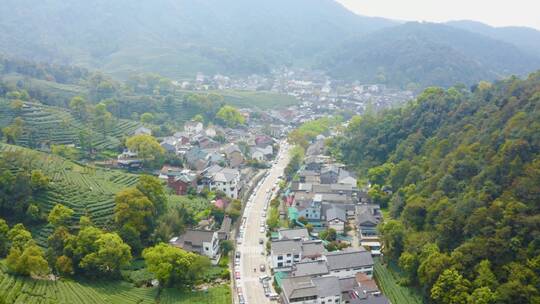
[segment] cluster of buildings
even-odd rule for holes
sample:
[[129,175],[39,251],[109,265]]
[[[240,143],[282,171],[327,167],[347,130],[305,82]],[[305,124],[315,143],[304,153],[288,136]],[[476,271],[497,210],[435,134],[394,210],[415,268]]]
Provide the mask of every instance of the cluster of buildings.
[[273,137],[266,134],[240,129],[223,128],[216,126],[204,127],[201,122],[190,121],[185,124],[184,130],[162,140],[161,146],[170,153],[175,154],[183,160],[184,168],[163,168],[160,173],[160,177],[167,180],[168,185],[179,195],[185,195],[190,189],[199,192],[206,188],[213,191],[221,191],[231,198],[239,198],[245,176],[249,176],[251,171],[247,164],[254,161],[263,164],[273,159],[277,148]]
[[[205,190],[218,191],[226,196],[211,202],[218,208],[226,210],[231,199],[242,199],[252,178],[258,171],[249,164],[254,162],[262,164],[271,162],[275,157],[277,148],[276,139],[284,134],[280,132],[271,132],[273,128],[252,124],[246,127],[232,128],[226,128],[218,126],[204,126],[200,121],[190,121],[185,123],[183,130],[161,140],[160,145],[169,153],[177,155],[183,162],[183,167],[165,166],[160,170],[159,175],[176,194],[181,195],[199,193]],[[211,220],[199,222],[198,226],[187,230],[181,235],[170,240],[171,245],[209,257],[213,263],[218,263],[220,256],[220,242],[229,239],[232,219],[226,216],[220,226]],[[245,112],[246,117],[251,113]]]
[[353,227],[357,230],[355,235],[358,240],[343,239],[344,241],[355,242],[371,251],[373,255],[380,255],[380,243],[376,228],[382,219],[382,214],[378,205],[371,203],[367,193],[367,189],[358,189],[357,180],[354,174],[346,169],[343,165],[333,162],[331,158],[323,155],[324,146],[322,144],[323,139],[317,139],[308,147],[303,167],[298,171],[298,181],[292,183],[287,201],[289,208],[288,216],[290,220],[297,221],[301,217],[314,227],[314,231],[330,228],[334,229],[338,234],[345,234],[347,231],[346,227]]
[[199,73],[194,80],[174,83],[183,89],[201,91],[230,89],[256,91],[268,91],[292,96],[301,102],[297,108],[303,115],[304,119],[308,119],[307,115],[316,115],[321,114],[330,115],[338,110],[361,114],[369,109],[375,111],[388,107],[407,102],[415,97],[412,91],[389,88],[382,84],[353,82],[349,82],[332,79],[322,71],[302,69],[281,68],[274,70],[268,75],[253,75],[243,78],[233,78],[222,75],[209,76]]
[[312,238],[306,228],[279,229],[277,238],[272,240],[270,252],[271,265],[276,277],[281,279],[276,280],[281,289],[281,296],[283,303],[311,303],[315,304],[330,303],[389,304],[387,298],[382,295],[373,279],[374,263],[371,253],[362,247],[356,248],[348,248],[342,251],[326,252],[323,241]]
[[[271,264],[279,284],[283,303],[343,303],[388,304],[388,299],[382,295],[373,279],[374,263],[373,257],[380,255],[380,242],[376,227],[382,219],[380,207],[370,201],[366,189],[359,189],[355,174],[324,154],[324,137],[315,139],[306,151],[306,157],[295,181],[291,183],[286,199],[289,219],[301,228],[279,230],[277,236],[272,240],[270,254]],[[351,246],[340,251],[328,252],[325,248],[328,242],[318,239],[319,232],[330,228],[335,229],[339,242],[346,242]],[[313,229],[310,234],[306,228],[306,221]]]

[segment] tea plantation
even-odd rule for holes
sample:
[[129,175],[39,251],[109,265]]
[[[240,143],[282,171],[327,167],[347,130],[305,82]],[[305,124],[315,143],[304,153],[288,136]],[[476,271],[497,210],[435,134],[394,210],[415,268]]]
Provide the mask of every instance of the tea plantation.
[[83,131],[88,134],[95,149],[99,151],[106,150],[113,150],[118,148],[121,138],[128,135],[141,125],[134,121],[118,119],[113,119],[113,124],[106,133],[98,129],[88,123],[84,123],[73,116],[70,112],[63,108],[59,108],[31,102],[25,102],[22,108],[18,109],[14,109],[9,105],[8,101],[0,99],[0,128],[4,127],[12,123],[16,117],[20,117],[24,123],[22,136],[17,140],[17,144],[28,147],[37,148],[54,144],[59,145],[68,145],[72,144],[76,146],[80,145],[80,135]]

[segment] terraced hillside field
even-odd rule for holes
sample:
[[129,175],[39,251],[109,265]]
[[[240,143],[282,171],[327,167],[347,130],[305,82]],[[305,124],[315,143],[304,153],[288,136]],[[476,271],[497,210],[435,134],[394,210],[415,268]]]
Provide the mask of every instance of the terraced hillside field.
[[170,304],[175,303],[182,304],[186,303],[193,304],[228,304],[232,303],[229,285],[222,285],[210,288],[206,291],[191,292],[168,288],[163,290],[159,296],[157,288],[143,288],[136,287],[129,283],[121,281],[81,282],[66,280],[51,281],[30,279],[30,278],[14,276],[0,270],[0,298],[7,304],[115,304]]
[[29,147],[38,148],[44,145],[61,144],[66,145],[73,144],[77,146],[80,144],[80,134],[83,130],[88,133],[92,141],[95,148],[99,151],[116,149],[120,144],[120,139],[125,136],[133,132],[140,124],[136,122],[128,120],[116,119],[110,131],[104,132],[95,128],[91,127],[89,123],[84,123],[77,119],[66,109],[43,105],[38,103],[25,102],[23,108],[18,110],[10,108],[8,100],[0,100],[0,128],[4,127],[12,123],[16,117],[20,117],[24,121],[23,130],[23,135],[17,140],[17,144]]
[[[12,170],[16,171],[22,166],[41,170],[52,179],[48,190],[35,199],[42,211],[48,213],[57,202],[74,209],[76,219],[83,215],[89,216],[95,224],[101,227],[105,227],[111,223],[114,209],[114,195],[119,191],[136,183],[138,179],[137,175],[129,174],[118,171],[80,165],[56,156],[12,145],[0,144],[0,152],[13,151],[23,155],[25,164],[12,163]],[[33,233],[42,245],[51,231],[50,227],[46,226]]]

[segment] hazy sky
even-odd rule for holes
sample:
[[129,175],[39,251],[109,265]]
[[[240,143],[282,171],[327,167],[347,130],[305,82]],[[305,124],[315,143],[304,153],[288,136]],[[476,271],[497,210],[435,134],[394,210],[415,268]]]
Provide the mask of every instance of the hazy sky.
[[505,26],[512,25],[533,27],[540,30],[540,0],[336,0],[351,10],[362,15],[384,17],[393,19],[408,20],[441,22],[452,20],[459,20],[466,19],[480,21],[495,26]]

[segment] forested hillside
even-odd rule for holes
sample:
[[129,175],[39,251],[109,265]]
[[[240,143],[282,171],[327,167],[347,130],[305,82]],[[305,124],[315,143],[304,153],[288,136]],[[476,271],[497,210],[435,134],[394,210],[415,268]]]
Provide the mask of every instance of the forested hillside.
[[75,64],[105,70],[119,76],[128,76],[138,72],[156,72],[169,77],[193,77],[197,72],[237,74],[264,73],[277,65],[301,64],[313,60],[313,55],[353,35],[366,33],[395,23],[384,19],[357,16],[332,0],[276,0],[272,1],[250,0],[223,1],[219,0],[169,0],[137,1],[125,0],[73,1],[5,0],[0,7],[0,52],[32,59]]
[[525,79],[511,78],[492,84],[480,82],[471,93],[463,87],[453,87],[447,90],[431,87],[404,108],[385,111],[378,115],[367,115],[353,119],[344,135],[331,143],[334,154],[345,162],[356,167],[372,184],[371,195],[374,200],[389,208],[390,218],[379,228],[383,234],[385,258],[398,264],[408,276],[407,284],[420,286],[433,303],[540,303],[540,71]]
[[406,24],[385,29],[349,41],[340,46],[323,60],[322,67],[335,77],[340,78],[356,79],[366,82],[374,82],[416,89],[434,85],[449,87],[457,83],[471,85],[483,79],[496,79],[514,74],[526,74],[540,67],[540,52],[532,55],[512,44],[464,30],[440,24],[410,22]]
[[532,28],[514,26],[498,27],[494,27],[478,22],[467,20],[463,20],[459,21],[453,21],[446,23],[451,26],[487,36],[499,40],[514,44],[522,49],[523,51],[538,55],[540,52],[540,31]]

